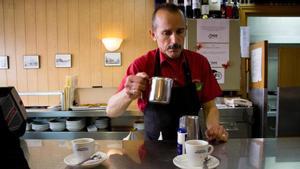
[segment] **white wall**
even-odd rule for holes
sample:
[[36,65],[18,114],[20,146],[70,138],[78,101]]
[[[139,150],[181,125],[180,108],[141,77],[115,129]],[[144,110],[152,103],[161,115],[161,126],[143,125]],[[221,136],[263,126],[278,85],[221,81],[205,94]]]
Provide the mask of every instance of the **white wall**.
[[262,40],[268,40],[270,44],[271,43],[287,44],[288,43],[300,43],[300,17],[248,17],[248,25],[250,28],[250,36],[251,42],[254,42]]

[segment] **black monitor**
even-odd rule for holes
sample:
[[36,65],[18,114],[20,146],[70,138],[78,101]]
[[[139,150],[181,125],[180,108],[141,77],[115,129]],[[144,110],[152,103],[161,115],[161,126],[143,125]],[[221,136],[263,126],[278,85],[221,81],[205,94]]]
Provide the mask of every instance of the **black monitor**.
[[6,125],[5,125],[11,133],[18,137],[22,136],[24,134],[26,126],[26,111],[22,101],[15,88],[13,87],[0,87],[0,112],[1,122],[3,122],[4,121]]

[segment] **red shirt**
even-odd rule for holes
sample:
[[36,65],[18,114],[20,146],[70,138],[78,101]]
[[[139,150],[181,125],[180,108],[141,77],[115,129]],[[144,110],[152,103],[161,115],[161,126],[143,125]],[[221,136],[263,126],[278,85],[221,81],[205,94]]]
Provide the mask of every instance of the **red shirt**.
[[[160,70],[161,68],[160,76],[172,78],[174,81],[174,86],[185,86],[185,77],[183,67],[182,65],[184,61],[183,54],[187,60],[191,73],[193,83],[196,83],[199,99],[201,103],[207,102],[213,99],[218,96],[220,96],[222,92],[214,76],[209,64],[208,60],[203,56],[198,53],[187,50],[183,50],[183,51],[180,57],[175,59],[170,59],[164,54],[160,52]],[[128,75],[134,75],[139,72],[143,72],[147,73],[150,78],[154,76],[155,64],[155,56],[157,49],[155,49],[140,57],[134,60],[129,66],[127,70],[126,74],[121,83],[119,87],[119,91],[124,88],[124,84]],[[141,111],[143,111],[148,103],[148,99],[150,90],[150,84],[143,94],[143,98],[138,99],[138,105]]]

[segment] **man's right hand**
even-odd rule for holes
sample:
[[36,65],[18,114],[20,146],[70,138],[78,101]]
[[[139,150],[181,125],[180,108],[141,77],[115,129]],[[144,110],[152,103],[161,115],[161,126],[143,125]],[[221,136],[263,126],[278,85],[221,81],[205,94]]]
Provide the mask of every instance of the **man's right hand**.
[[144,92],[148,84],[149,78],[149,76],[144,72],[140,72],[135,75],[131,75],[127,77],[124,87],[126,94],[133,100],[138,98],[141,97],[143,90]]

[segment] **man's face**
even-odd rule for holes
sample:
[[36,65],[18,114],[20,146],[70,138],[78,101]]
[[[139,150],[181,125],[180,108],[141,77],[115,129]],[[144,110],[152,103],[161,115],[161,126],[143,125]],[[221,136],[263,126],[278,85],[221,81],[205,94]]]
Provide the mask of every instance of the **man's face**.
[[186,27],[184,19],[180,13],[171,13],[167,11],[163,10],[156,12],[156,17],[154,25],[155,25],[150,32],[153,39],[153,40],[157,42],[158,47],[162,53],[166,54],[169,58],[178,58],[180,55],[183,49]]

